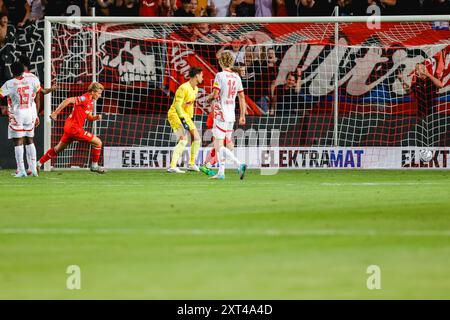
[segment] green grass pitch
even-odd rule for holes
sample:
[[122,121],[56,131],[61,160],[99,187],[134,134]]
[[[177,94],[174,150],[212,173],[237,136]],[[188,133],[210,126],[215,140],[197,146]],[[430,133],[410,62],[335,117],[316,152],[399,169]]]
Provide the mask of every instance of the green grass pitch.
[[[0,299],[50,299],[279,299],[383,299],[450,298],[450,171],[284,171],[272,176],[259,175],[259,171],[249,171],[245,180],[240,181],[234,172],[228,172],[226,181],[212,181],[200,173],[173,175],[160,171],[114,171],[102,176],[85,171],[44,173],[38,178],[13,179],[11,171],[1,170],[0,178]],[[81,267],[81,290],[68,290],[66,269],[70,264]],[[368,290],[366,283],[369,276],[366,271],[369,265],[378,265],[381,271],[381,290]]]

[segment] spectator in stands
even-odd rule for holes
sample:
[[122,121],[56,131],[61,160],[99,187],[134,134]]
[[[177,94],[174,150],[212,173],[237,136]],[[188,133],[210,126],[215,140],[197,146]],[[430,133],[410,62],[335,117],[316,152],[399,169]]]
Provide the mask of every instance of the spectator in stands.
[[275,50],[274,48],[268,48],[267,51],[267,59],[268,67],[271,68],[272,71],[276,73],[274,74],[277,75],[278,71],[278,59],[276,55]]
[[[249,79],[252,79],[252,82],[248,82],[249,94],[265,114],[268,114],[273,89],[274,81],[276,77],[276,66],[272,56],[269,60],[265,47],[261,47],[261,52],[252,52],[253,58],[251,65],[246,62],[245,73]],[[247,53],[246,51],[246,61],[247,59]]]
[[198,4],[198,0],[192,0],[190,1],[191,5],[191,12],[195,17],[195,13],[197,9]]
[[301,79],[302,73],[300,68],[297,68],[297,72],[289,72],[286,77],[286,81],[285,84],[279,85],[275,88],[272,101],[272,108],[269,113],[272,115],[276,113],[282,115],[288,115],[292,112],[294,108],[298,108],[299,95],[300,91],[301,83]]
[[[191,36],[191,41],[196,41],[201,38],[205,42],[218,44],[216,43],[226,43],[231,41],[231,38],[223,33],[222,31],[210,26],[210,24],[206,23],[202,23],[198,24],[195,24],[190,32],[194,33],[192,38]],[[213,50],[205,50],[204,45],[198,49],[198,52],[201,52],[207,56],[211,55],[211,58],[215,57]],[[208,60],[211,61],[213,60]]]
[[255,100],[255,86],[254,84],[255,80],[255,76],[254,71],[252,67],[253,65],[254,57],[253,48],[249,46],[246,46],[245,49],[244,63],[240,65],[241,69],[241,76],[246,96],[247,94],[251,99]]
[[216,10],[216,16],[219,17],[224,17],[229,16],[229,9],[231,2],[231,0],[211,0],[211,2],[214,6]]
[[242,41],[236,39],[232,41],[230,46],[225,46],[219,50],[216,54],[217,59],[218,59],[223,51],[228,50],[232,54],[234,58],[234,62],[235,66],[243,65],[244,64],[245,54],[245,49],[242,45]]
[[400,72],[397,76],[401,82],[405,91],[408,93],[412,93],[416,101],[418,110],[417,113],[418,117],[417,138],[417,146],[429,146],[428,128],[429,130],[428,122],[429,124],[428,116],[434,114],[433,109],[435,101],[438,95],[438,91],[443,87],[443,83],[433,75],[429,73],[425,64],[420,63],[416,65],[414,74],[410,86],[405,82]]
[[197,0],[197,6],[194,12],[195,16],[201,17],[210,16],[215,16],[215,8],[213,3],[209,0]]
[[41,3],[41,0],[26,0],[25,4],[25,8],[26,12],[24,17],[22,21],[18,23],[18,27],[24,27],[28,22],[32,23],[43,18],[44,14],[44,9]]
[[272,13],[273,7],[273,1],[271,0],[257,0],[255,3],[255,12],[256,10],[255,16],[260,17],[269,17],[273,16],[273,11]]
[[195,42],[199,42],[199,40],[202,40],[202,42],[210,43],[214,43],[214,39],[211,39],[209,36],[211,32],[211,30],[208,23],[200,23],[192,26],[192,29],[188,29],[192,34],[190,41]]
[[158,16],[161,14],[160,9],[162,6],[162,1],[160,0],[139,0],[139,16],[144,16],[149,17],[154,16]]
[[231,52],[233,55],[235,59],[235,65],[239,65],[244,63],[245,55],[245,50],[243,46],[242,47],[242,42],[239,40],[233,40],[231,44]]
[[231,17],[232,16],[245,17],[254,17],[255,15],[255,0],[232,0],[229,8]]
[[8,16],[4,13],[0,13],[0,49],[6,43],[8,32]]
[[277,16],[287,16],[288,14],[286,7],[286,5],[285,0],[275,0],[274,3],[274,15]]
[[182,0],[182,7],[178,9],[174,12],[174,16],[177,17],[195,17],[194,13],[193,12],[193,7],[191,1],[193,0]]
[[443,88],[443,82],[434,76],[435,75],[430,74],[427,68],[424,63],[420,63],[416,65],[414,74],[410,86],[405,82],[403,77],[401,73],[398,74],[398,78],[401,82],[405,91],[413,94],[417,102],[418,108],[418,114],[421,119],[432,113],[432,109],[434,101],[438,94],[439,89]]
[[111,15],[112,11],[114,10],[115,2],[114,0],[96,0],[96,6],[95,4],[96,10],[96,15],[99,16],[107,16]]
[[352,16],[354,15],[352,3],[352,0],[337,0],[336,3],[336,4],[339,8],[339,15],[342,16]]
[[8,15],[9,21],[12,25],[16,26],[23,21],[24,18],[26,13],[26,9],[25,8],[26,4],[26,0],[3,0],[6,8],[6,14]]

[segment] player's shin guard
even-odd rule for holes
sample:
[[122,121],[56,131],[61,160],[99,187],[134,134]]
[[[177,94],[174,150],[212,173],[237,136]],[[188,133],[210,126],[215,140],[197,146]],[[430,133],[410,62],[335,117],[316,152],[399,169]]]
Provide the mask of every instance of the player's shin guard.
[[38,165],[42,165],[49,160],[56,157],[57,155],[57,153],[54,148],[50,148],[40,159],[38,163]]
[[19,173],[23,173],[25,172],[24,159],[24,150],[23,145],[17,145],[19,146],[15,146],[15,155],[17,167],[17,169]]
[[173,151],[170,167],[174,169],[177,165],[178,161],[184,150],[186,146],[187,142],[186,140],[182,139],[181,139],[175,147]]
[[200,147],[200,141],[198,140],[194,140],[191,144],[190,160],[189,163],[191,166],[195,165],[195,161],[197,157]]
[[94,165],[98,164],[100,157],[101,151],[101,147],[92,147],[91,158],[91,163]]
[[28,164],[28,168],[31,170],[35,170],[36,166],[36,149],[34,143],[26,145],[25,144],[27,162]]

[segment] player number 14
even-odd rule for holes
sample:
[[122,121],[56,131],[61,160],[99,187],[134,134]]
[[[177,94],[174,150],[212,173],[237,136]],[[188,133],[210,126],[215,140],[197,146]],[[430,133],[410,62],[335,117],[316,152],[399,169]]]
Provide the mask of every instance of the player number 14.
[[235,81],[231,80],[229,80],[228,83],[228,99],[232,99],[235,94],[236,94],[236,90]]

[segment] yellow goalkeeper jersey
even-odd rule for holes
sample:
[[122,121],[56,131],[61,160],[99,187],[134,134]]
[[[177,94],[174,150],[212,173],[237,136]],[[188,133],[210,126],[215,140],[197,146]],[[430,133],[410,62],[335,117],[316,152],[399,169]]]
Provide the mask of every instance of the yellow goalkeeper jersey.
[[181,118],[193,118],[195,100],[197,96],[198,92],[198,87],[192,88],[192,87],[189,81],[188,81],[181,85],[180,85],[175,94],[174,100],[168,112],[170,116],[176,114]]

